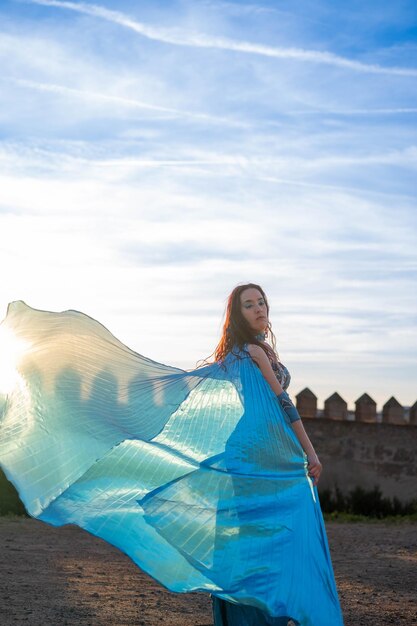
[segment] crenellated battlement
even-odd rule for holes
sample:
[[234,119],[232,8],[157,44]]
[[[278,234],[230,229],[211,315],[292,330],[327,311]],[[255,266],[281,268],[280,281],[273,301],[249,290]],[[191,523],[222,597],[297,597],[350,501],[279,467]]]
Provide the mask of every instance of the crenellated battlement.
[[340,420],[373,423],[382,423],[404,425],[417,425],[417,401],[410,407],[405,407],[392,395],[383,406],[380,412],[377,411],[377,404],[369,394],[365,393],[360,396],[355,402],[355,409],[352,411],[348,409],[348,404],[338,392],[335,392],[325,400],[323,409],[318,409],[317,403],[318,399],[316,395],[307,387],[295,395],[297,408],[302,418],[316,418],[321,417],[333,420]]

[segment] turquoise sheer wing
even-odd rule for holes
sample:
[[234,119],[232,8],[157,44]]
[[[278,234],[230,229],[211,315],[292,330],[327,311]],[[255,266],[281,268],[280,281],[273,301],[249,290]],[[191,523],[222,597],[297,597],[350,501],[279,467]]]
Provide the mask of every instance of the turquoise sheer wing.
[[16,378],[4,401],[0,422],[0,464],[10,481],[14,484],[30,516],[56,526],[73,523],[112,544],[127,554],[137,565],[170,590],[177,592],[205,591],[229,601],[256,606],[274,616],[292,616],[304,626],[337,626],[343,623],[317,489],[308,475],[306,456],[278,399],[244,348],[228,354],[224,361],[188,371],[155,362],[129,349],[97,321],[78,311],[51,312],[33,309],[21,301],[11,302],[1,328],[19,349],[15,360]]

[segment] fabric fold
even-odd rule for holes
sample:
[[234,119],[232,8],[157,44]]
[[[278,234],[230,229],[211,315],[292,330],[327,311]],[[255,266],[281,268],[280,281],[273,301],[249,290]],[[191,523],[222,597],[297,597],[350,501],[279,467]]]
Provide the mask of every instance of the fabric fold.
[[235,348],[223,361],[188,371],[158,363],[128,348],[96,320],[78,311],[51,312],[34,309],[21,301],[11,302],[1,327],[19,348],[13,387],[8,392],[0,421],[0,462],[31,516],[55,526],[74,524],[118,547],[145,571],[170,590],[178,592],[205,591],[232,602],[255,606],[275,616],[293,615],[303,626],[338,626],[343,624],[318,494],[308,474],[306,456],[279,401],[245,348]]

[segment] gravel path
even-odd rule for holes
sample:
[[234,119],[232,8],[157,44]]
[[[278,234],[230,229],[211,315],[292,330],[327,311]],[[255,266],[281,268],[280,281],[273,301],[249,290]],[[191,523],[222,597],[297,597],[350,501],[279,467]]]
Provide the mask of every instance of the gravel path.
[[[0,517],[0,625],[62,626],[159,626],[212,626],[210,596],[201,593],[183,594],[171,593],[137,568],[127,556],[103,541],[74,526],[55,528],[33,519]],[[417,625],[417,524],[357,523],[326,522],[327,533],[346,626]]]

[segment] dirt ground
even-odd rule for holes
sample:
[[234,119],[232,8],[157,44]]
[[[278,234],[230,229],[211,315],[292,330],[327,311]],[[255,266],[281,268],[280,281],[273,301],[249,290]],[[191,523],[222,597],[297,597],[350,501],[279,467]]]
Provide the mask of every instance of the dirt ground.
[[[55,528],[33,519],[0,517],[0,625],[71,626],[143,625],[148,626],[210,626],[212,622],[210,596],[202,593],[180,594],[171,593],[137,568],[127,556],[103,541],[74,526]],[[338,589],[346,626],[363,626],[408,625],[417,624],[417,524],[357,523],[325,522]]]

